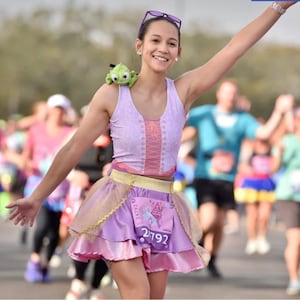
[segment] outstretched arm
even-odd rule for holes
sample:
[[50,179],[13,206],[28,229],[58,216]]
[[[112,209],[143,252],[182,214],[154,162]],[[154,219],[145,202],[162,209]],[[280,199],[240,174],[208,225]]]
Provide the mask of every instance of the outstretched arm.
[[114,92],[110,92],[116,89],[115,88],[104,84],[103,88],[98,90],[90,104],[90,107],[78,129],[71,138],[60,150],[57,154],[51,166],[41,182],[31,195],[26,198],[20,199],[11,203],[6,207],[13,209],[9,217],[10,220],[14,220],[15,225],[19,224],[24,225],[28,223],[32,226],[35,218],[42,204],[43,200],[49,196],[63,179],[66,178],[70,171],[71,171],[88,148],[102,132],[106,130],[112,109],[111,108],[112,104],[116,98]]
[[212,57],[207,63],[200,67],[183,74],[176,82],[176,86],[181,98],[186,100],[185,106],[187,111],[189,109],[192,103],[196,99],[210,88],[224,76],[238,60],[241,57],[258,41],[262,38],[277,21],[285,10],[297,2],[298,1],[290,1],[288,2],[275,2],[270,6],[260,15],[251,22],[240,31],[230,40],[228,44]]

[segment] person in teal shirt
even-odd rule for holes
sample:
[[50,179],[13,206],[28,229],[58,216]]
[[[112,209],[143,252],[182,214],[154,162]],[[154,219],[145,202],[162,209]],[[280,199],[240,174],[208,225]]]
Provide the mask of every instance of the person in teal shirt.
[[[222,111],[217,105],[204,105],[192,109],[189,116],[188,124],[193,127],[197,128],[199,147],[197,153],[197,163],[195,172],[196,178],[209,179],[219,179],[233,182],[236,174],[240,147],[244,138],[254,139],[257,130],[260,124],[256,120],[255,118],[245,111],[234,110],[227,113]],[[218,158],[223,162],[223,158],[228,161],[219,166],[215,156],[217,151]]]
[[237,109],[237,102],[240,96],[237,82],[231,79],[225,79],[219,86],[216,92],[217,105],[205,105],[193,108],[189,114],[186,127],[183,133],[183,140],[193,137],[197,134],[196,158],[197,162],[196,164],[194,186],[196,190],[198,210],[198,217],[203,233],[202,240],[199,242],[211,253],[211,259],[208,266],[208,270],[210,275],[215,278],[221,278],[222,276],[215,263],[222,239],[226,213],[229,210],[234,210],[236,205],[234,197],[234,180],[237,172],[237,168],[241,146],[244,139],[267,139],[278,126],[284,114],[292,109],[293,99],[288,95],[282,95],[278,97],[272,114],[268,121],[264,124],[259,123],[251,114],[244,110]]

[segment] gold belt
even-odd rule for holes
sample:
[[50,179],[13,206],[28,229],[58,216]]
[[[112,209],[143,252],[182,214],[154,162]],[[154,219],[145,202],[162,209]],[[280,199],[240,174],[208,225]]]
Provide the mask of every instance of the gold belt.
[[173,182],[171,181],[166,181],[153,178],[129,173],[123,172],[113,169],[110,175],[110,177],[114,180],[118,182],[137,187],[144,188],[151,190],[153,190],[165,193],[172,193],[173,191]]

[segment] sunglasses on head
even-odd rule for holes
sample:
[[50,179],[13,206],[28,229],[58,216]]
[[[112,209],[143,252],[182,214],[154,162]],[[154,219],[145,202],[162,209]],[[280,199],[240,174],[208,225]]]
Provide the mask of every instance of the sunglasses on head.
[[145,23],[148,17],[151,16],[155,18],[165,18],[175,24],[180,30],[182,21],[178,18],[177,17],[163,12],[151,10],[148,11],[146,11],[146,12],[140,26],[140,27],[138,32],[139,36]]

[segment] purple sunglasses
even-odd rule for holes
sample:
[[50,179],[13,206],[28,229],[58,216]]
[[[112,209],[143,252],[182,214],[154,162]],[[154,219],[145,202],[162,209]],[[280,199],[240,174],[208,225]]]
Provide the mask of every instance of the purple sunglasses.
[[140,36],[140,34],[145,23],[148,17],[150,16],[158,18],[163,17],[167,19],[176,25],[180,30],[182,21],[178,18],[175,16],[162,12],[153,10],[149,10],[148,12],[147,10],[142,21],[138,32],[138,36]]

